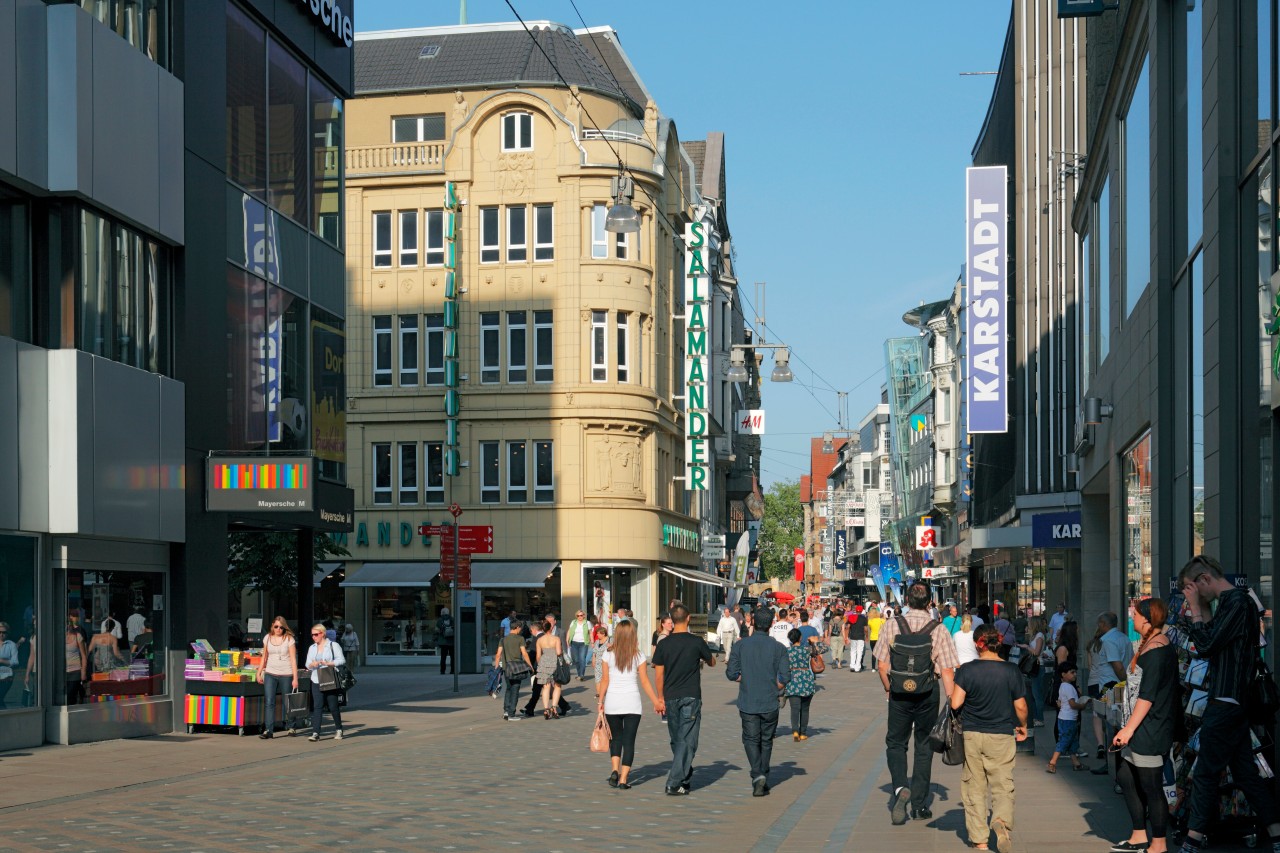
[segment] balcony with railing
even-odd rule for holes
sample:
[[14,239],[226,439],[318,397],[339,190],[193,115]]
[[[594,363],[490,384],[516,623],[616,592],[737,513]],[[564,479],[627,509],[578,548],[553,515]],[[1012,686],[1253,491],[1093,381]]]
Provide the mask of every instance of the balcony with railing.
[[653,145],[641,134],[622,130],[608,129],[584,128],[579,137],[580,143],[585,151],[587,162],[593,164],[614,164],[620,159],[632,165],[650,163],[655,153]]
[[444,169],[444,159],[445,143],[441,141],[431,142],[412,142],[350,147],[346,148],[346,171],[348,178],[378,175],[409,175],[442,173]]

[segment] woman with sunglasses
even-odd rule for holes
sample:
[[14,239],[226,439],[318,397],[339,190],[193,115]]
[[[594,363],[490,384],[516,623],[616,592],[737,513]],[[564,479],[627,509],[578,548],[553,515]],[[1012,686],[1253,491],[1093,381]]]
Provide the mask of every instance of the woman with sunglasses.
[[[273,738],[275,718],[276,693],[283,695],[287,693],[286,684],[295,692],[298,688],[298,682],[296,662],[296,642],[285,618],[278,615],[272,622],[269,633],[263,640],[264,663],[258,672],[257,680],[265,685],[265,729],[259,736],[263,739]],[[290,736],[294,733],[289,721],[284,720],[285,729]]]
[[580,681],[585,681],[592,633],[592,624],[586,617],[585,611],[579,610],[576,614],[575,619],[566,626],[566,635],[569,643],[570,653]]
[[[1118,778],[1132,822],[1132,831],[1128,840],[1116,844],[1110,849],[1119,853],[1142,850],[1157,853],[1167,852],[1167,828],[1169,811],[1163,788],[1163,759],[1172,747],[1175,723],[1178,713],[1178,662],[1175,650],[1164,631],[1168,612],[1166,603],[1157,597],[1135,602],[1131,609],[1132,624],[1141,637],[1139,648],[1129,664],[1124,699],[1127,722],[1113,739],[1113,749],[1122,749]],[[1148,819],[1152,832],[1147,833]]]
[[306,667],[310,674],[313,711],[312,716],[312,735],[307,739],[311,742],[320,741],[323,713],[326,705],[334,722],[335,728],[334,740],[340,740],[344,738],[339,701],[339,690],[322,691],[319,682],[319,670],[323,667],[336,668],[345,665],[345,657],[338,643],[327,640],[327,630],[323,624],[318,623],[312,626],[311,635],[313,645],[309,648],[306,663]]

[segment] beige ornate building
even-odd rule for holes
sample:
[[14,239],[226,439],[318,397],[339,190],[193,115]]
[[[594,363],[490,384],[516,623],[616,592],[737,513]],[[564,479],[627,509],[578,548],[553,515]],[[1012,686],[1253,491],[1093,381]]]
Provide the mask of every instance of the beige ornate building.
[[[712,587],[700,574],[699,516],[684,490],[683,359],[681,239],[698,193],[691,161],[630,66],[611,30],[574,32],[558,25],[537,22],[532,37],[518,25],[483,25],[369,33],[356,36],[356,94],[347,111],[348,412],[349,479],[356,495],[356,532],[347,539],[346,609],[374,663],[435,648],[437,616],[450,597],[439,576],[440,538],[417,535],[418,525],[447,523],[452,502],[462,508],[461,524],[493,526],[493,553],[473,557],[473,591],[463,598],[461,660],[474,662],[477,646],[493,649],[499,621],[513,609],[525,615],[595,613],[622,605],[634,610],[645,634],[669,595],[703,605]],[[620,236],[603,230],[619,160],[634,178],[640,233]],[[450,476],[446,398],[454,344],[458,357],[457,476]],[[446,181],[456,187],[457,213],[446,210]]]

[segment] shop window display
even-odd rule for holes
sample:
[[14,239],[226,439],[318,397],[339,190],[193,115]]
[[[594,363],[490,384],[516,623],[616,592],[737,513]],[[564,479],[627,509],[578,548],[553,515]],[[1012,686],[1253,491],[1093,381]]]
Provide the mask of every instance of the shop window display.
[[1152,595],[1151,505],[1152,497],[1151,446],[1148,432],[1123,454],[1124,468],[1123,477],[1124,501],[1123,547],[1126,598],[1130,600]]
[[87,571],[70,569],[62,577],[64,607],[59,617],[64,627],[64,642],[54,646],[59,651],[54,703],[72,705],[90,702],[121,701],[137,697],[167,694],[164,671],[165,579],[162,573],[129,571]]
[[[528,621],[539,620],[549,613],[555,613],[563,623],[565,614],[560,611],[561,581],[561,568],[557,567],[540,587],[508,589],[482,589],[483,599],[483,632],[482,643],[487,653],[493,653],[502,636],[501,621],[514,610],[521,619]],[[628,581],[626,598],[629,603],[629,585]]]
[[36,626],[34,594],[37,552],[37,539],[33,537],[0,535],[0,711],[37,704],[37,662],[33,657],[36,648],[35,637]]
[[366,647],[369,653],[381,655],[403,655],[434,653],[437,643],[436,623],[441,609],[450,607],[449,588],[436,577],[428,587],[378,587],[371,590],[370,605],[370,629]]

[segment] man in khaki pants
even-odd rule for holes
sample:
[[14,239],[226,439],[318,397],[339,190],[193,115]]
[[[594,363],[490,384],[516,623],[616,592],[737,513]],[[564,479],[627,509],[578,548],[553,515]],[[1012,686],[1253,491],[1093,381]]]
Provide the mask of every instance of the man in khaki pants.
[[[1017,743],[1027,738],[1027,707],[1024,678],[1017,666],[1002,660],[999,652],[1001,640],[1000,633],[993,625],[984,624],[974,630],[974,641],[980,657],[956,669],[951,708],[960,712],[964,733],[965,758],[961,793],[970,843],[978,850],[987,850],[990,836],[994,831],[997,851],[1009,853],[1014,819],[1014,789],[1013,774]],[[990,820],[988,824],[987,794],[991,797]]]

